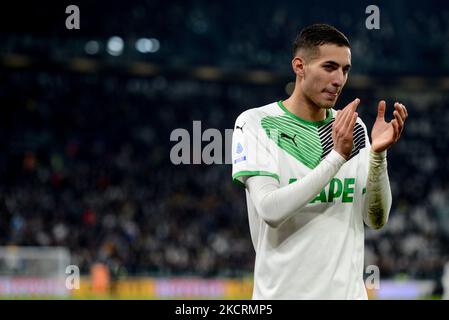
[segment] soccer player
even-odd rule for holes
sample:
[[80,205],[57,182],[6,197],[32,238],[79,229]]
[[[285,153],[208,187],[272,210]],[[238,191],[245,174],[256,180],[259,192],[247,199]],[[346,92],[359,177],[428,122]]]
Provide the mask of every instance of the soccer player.
[[399,140],[407,115],[407,109],[401,103],[395,102],[392,121],[386,122],[384,116],[386,108],[385,101],[379,101],[377,117],[371,132],[371,144],[365,125],[356,112],[360,100],[356,99],[337,112],[333,108],[347,80],[351,64],[351,52],[349,42],[345,35],[333,27],[325,24],[316,24],[304,28],[294,42],[292,68],[296,76],[295,89],[288,99],[245,111],[237,118],[233,138],[233,180],[245,187],[251,236],[256,253],[253,299],[367,299],[367,293],[363,282],[364,252],[364,222],[373,229],[379,229],[387,222],[392,200],[387,169],[387,149]]

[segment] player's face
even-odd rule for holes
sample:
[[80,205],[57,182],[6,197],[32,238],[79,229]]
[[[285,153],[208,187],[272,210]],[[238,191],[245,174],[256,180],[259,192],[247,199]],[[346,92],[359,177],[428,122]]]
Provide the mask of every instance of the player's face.
[[304,95],[316,105],[321,108],[332,108],[335,104],[347,80],[349,70],[351,66],[351,53],[349,48],[343,46],[331,45],[323,45],[319,47],[319,55],[304,64],[304,76],[302,80],[302,88]]

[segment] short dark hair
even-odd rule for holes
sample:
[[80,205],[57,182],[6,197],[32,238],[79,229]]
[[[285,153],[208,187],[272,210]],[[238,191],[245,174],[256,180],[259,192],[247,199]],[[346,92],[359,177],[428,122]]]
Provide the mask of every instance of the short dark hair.
[[349,40],[347,38],[343,33],[332,26],[327,24],[314,24],[303,28],[296,38],[293,44],[293,57],[297,54],[299,50],[304,49],[308,51],[313,54],[317,51],[318,47],[325,44],[334,44],[338,46],[344,46],[350,48]]

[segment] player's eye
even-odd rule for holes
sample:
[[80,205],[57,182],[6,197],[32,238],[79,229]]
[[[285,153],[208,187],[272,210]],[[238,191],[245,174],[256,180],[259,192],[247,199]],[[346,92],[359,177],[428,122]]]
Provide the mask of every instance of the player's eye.
[[336,69],[335,68],[335,67],[331,65],[325,65],[324,68],[325,70],[330,72]]

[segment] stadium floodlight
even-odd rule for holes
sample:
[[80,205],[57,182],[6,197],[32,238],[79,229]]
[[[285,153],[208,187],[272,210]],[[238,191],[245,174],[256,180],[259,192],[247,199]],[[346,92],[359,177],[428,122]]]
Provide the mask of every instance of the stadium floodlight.
[[90,40],[85,44],[84,49],[87,54],[93,55],[97,53],[98,53],[100,47],[98,41],[92,40]]
[[137,40],[135,46],[137,51],[138,51],[141,53],[147,53],[151,52],[153,45],[153,44],[151,40],[147,38],[141,38]]
[[118,56],[122,54],[124,46],[124,42],[123,39],[117,36],[114,36],[110,38],[107,43],[107,51],[110,55],[114,56]]
[[158,51],[160,47],[160,41],[154,38],[139,38],[136,42],[135,46],[137,51],[141,53],[153,53]]
[[154,38],[153,38],[148,39],[152,42],[152,47],[150,51],[152,53],[154,53],[158,51],[160,47],[160,43],[158,39]]

